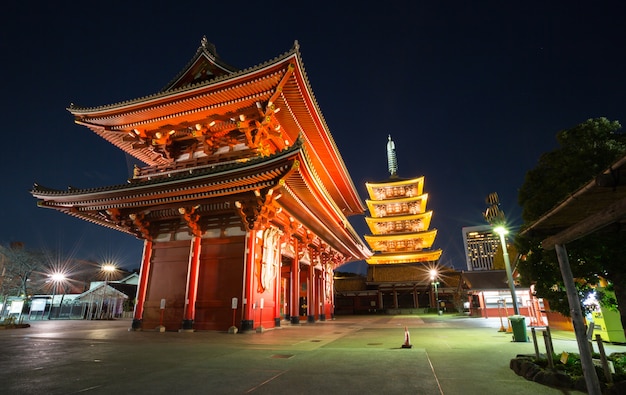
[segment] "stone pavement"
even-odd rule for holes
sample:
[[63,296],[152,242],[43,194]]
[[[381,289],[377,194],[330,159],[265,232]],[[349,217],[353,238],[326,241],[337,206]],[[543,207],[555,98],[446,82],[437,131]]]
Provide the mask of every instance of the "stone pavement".
[[[509,369],[509,360],[519,354],[534,354],[533,342],[513,342],[511,333],[499,332],[500,320],[447,315],[378,316],[339,316],[334,320],[293,326],[285,323],[279,328],[259,333],[187,332],[129,331],[131,320],[101,321],[31,321],[31,328],[0,330],[0,392],[10,394],[318,394],[559,394],[564,392],[523,379]],[[555,352],[577,352],[577,344],[572,333],[553,332]],[[402,348],[405,325],[409,331],[412,348]],[[607,352],[626,351],[626,346],[604,345]],[[544,352],[543,339],[538,338],[540,352]]]

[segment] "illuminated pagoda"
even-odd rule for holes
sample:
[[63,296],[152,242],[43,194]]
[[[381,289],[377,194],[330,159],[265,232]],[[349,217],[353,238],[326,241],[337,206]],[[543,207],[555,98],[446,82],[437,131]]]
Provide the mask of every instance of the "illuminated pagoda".
[[389,135],[387,145],[387,155],[390,178],[384,182],[366,183],[369,198],[366,202],[370,216],[365,218],[371,234],[363,236],[375,254],[366,260],[368,265],[367,284],[370,289],[376,289],[377,300],[375,303],[378,309],[399,308],[405,307],[414,308],[427,303],[433,306],[435,302],[430,289],[432,280],[430,270],[437,269],[442,250],[438,249],[431,249],[437,234],[437,229],[429,229],[433,212],[426,210],[428,195],[423,192],[424,177],[408,179],[400,178],[397,174],[397,161],[394,142]]
[[387,146],[388,165],[391,176],[387,181],[379,183],[366,183],[369,198],[366,202],[371,216],[365,219],[372,234],[364,237],[375,254],[365,261],[370,265],[417,263],[438,261],[442,253],[440,249],[430,251],[437,233],[437,229],[429,229],[433,211],[426,211],[426,206],[428,194],[423,193],[424,176],[411,179],[402,179],[398,177],[394,142],[389,135]]
[[158,93],[118,103],[94,107],[71,106],[68,110],[78,124],[86,127],[113,145],[143,162],[145,166],[135,168],[133,177],[123,184],[89,189],[72,188],[57,190],[35,185],[31,192],[40,205],[145,240],[132,329],[201,330],[259,330],[280,325],[281,319],[296,324],[303,320],[314,322],[333,315],[333,273],[336,268],[346,263],[369,258],[372,253],[347,220],[347,216],[364,214],[365,210],[320,110],[305,72],[297,41],[291,50],[267,62],[241,70],[222,61],[212,44],[203,38],[197,52],[179,74]]

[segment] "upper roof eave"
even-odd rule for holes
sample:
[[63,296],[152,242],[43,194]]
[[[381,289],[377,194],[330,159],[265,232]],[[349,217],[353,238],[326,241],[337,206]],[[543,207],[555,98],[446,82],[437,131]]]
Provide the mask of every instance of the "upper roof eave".
[[[192,84],[171,90],[164,89],[156,93],[129,100],[99,106],[87,107],[79,106],[73,103],[66,109],[76,117],[85,116],[96,116],[104,113],[126,111],[134,107],[161,101],[165,98],[180,95],[197,89],[201,89],[217,85],[252,74],[282,63],[295,55],[299,55],[298,46],[294,45],[292,49],[267,61],[248,68],[237,70],[230,74],[217,77],[211,80],[201,82],[196,84]],[[202,53],[199,49],[187,67],[195,61]],[[175,79],[180,77],[186,69],[183,69]],[[172,84],[173,83],[169,83],[166,88]]]
[[245,162],[239,162],[224,164],[211,164],[192,172],[188,171],[181,171],[169,177],[155,177],[151,179],[144,179],[130,183],[94,188],[76,188],[70,187],[66,190],[62,190],[45,187],[38,184],[34,185],[30,192],[35,197],[41,199],[49,198],[62,199],[66,198],[73,199],[88,200],[98,196],[114,194],[115,193],[128,193],[129,190],[135,190],[140,191],[146,189],[194,179],[204,179],[208,176],[225,173],[237,173],[247,169],[251,170],[290,158],[301,149],[301,144],[296,144],[287,149],[275,154],[268,158],[255,158]]
[[[111,143],[124,150],[130,149],[119,139],[106,129],[118,123],[123,123],[122,115],[143,108],[156,107],[165,102],[169,102],[198,92],[207,91],[237,84],[238,80],[252,79],[282,67],[290,62],[296,64],[296,71],[290,79],[289,86],[284,89],[279,98],[292,105],[292,109],[299,112],[288,114],[298,120],[290,123],[296,125],[307,124],[304,130],[295,130],[291,133],[304,133],[305,144],[312,146],[312,159],[314,166],[328,186],[333,197],[345,210],[347,216],[364,214],[366,208],[355,187],[319,107],[306,73],[299,49],[297,40],[291,50],[273,59],[253,67],[240,70],[230,75],[222,76],[206,82],[157,93],[137,99],[96,107],[81,107],[74,105],[67,109],[76,117],[76,121],[88,127]],[[167,161],[144,148],[141,152],[133,151],[131,154],[150,165],[162,164]],[[107,126],[96,120],[118,116],[118,121],[107,119]],[[281,111],[277,117],[286,117],[287,111]]]

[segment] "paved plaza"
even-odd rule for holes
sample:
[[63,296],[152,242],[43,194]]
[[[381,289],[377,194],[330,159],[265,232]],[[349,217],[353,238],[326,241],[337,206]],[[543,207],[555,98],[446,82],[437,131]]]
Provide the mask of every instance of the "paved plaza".
[[[564,394],[560,391],[527,381],[509,369],[509,360],[519,354],[534,354],[533,342],[513,342],[511,333],[499,332],[500,320],[447,315],[379,316],[339,316],[335,320],[299,325],[284,324],[279,328],[262,332],[231,334],[220,332],[199,332],[187,333],[148,331],[138,332],[129,331],[131,320],[99,321],[31,321],[31,328],[0,330],[0,389],[5,394],[316,394]],[[577,344],[572,333],[553,331],[555,352],[577,352]],[[401,348],[405,338],[405,325],[409,331],[412,348]],[[604,345],[607,352],[626,351],[626,346]],[[539,339],[540,352],[546,349]]]

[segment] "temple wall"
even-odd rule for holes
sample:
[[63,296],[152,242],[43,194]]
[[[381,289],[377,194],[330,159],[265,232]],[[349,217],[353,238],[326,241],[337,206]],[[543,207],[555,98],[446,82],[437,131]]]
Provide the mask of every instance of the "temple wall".
[[[202,239],[200,270],[198,282],[198,294],[196,305],[195,328],[201,330],[227,330],[232,324],[233,315],[231,303],[233,297],[237,297],[241,302],[242,294],[244,259],[245,241],[244,237],[234,237],[225,239]],[[236,317],[235,325],[239,324],[240,317]],[[237,314],[242,310],[238,309]]]
[[155,242],[153,245],[152,262],[149,281],[143,315],[143,329],[150,329],[155,328],[160,325],[160,319],[161,313],[160,309],[161,299],[166,299],[162,325],[168,330],[178,330],[181,326],[183,318],[185,303],[185,295],[187,279],[190,245],[189,241],[175,241],[173,242]]
[[[241,307],[245,243],[243,236],[225,238],[208,238],[202,240],[194,328],[201,330],[227,330],[232,324],[233,315],[231,301],[233,297],[238,297]],[[185,301],[191,245],[191,240],[155,242],[153,246],[152,265],[143,316],[143,328],[148,330],[161,325],[161,298],[166,300],[162,324],[169,332],[181,329],[184,317]]]
[[[189,284],[190,262],[194,249],[194,237],[182,237],[177,233],[174,240],[163,237],[155,239],[152,244],[151,264],[141,326],[147,331],[163,325],[168,332],[184,329],[227,331],[233,325],[242,331],[276,327],[284,319],[296,316],[306,322],[329,319],[334,316],[334,302],[332,292],[332,268],[313,267],[309,264],[298,263],[297,286],[293,285],[293,262],[281,268],[280,256],[273,265],[266,262],[267,246],[263,240],[263,232],[252,231],[246,236],[232,232],[230,236],[225,232],[218,238],[215,233],[205,233],[200,244],[196,299],[188,301],[193,305],[186,305],[187,289],[194,287]],[[236,312],[232,307],[233,297],[238,299]],[[160,308],[162,298],[166,301],[164,311]]]

